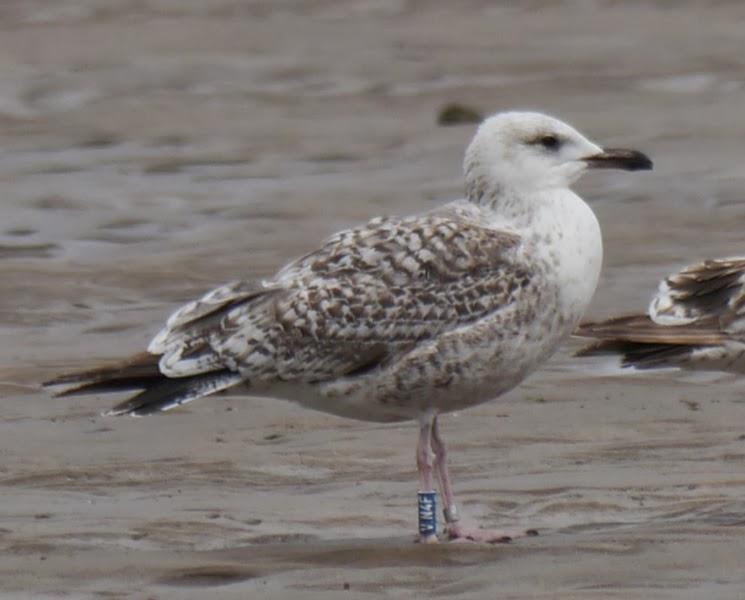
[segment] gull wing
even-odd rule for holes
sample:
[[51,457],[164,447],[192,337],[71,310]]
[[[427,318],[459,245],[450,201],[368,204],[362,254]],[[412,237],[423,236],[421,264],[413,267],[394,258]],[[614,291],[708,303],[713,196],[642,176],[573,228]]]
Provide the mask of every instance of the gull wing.
[[645,315],[633,315],[600,322],[584,322],[574,331],[575,335],[597,340],[580,349],[575,356],[588,356],[614,355],[621,357],[621,366],[642,369],[677,368],[695,370],[743,373],[745,369],[745,345],[732,340],[729,335],[719,330],[715,319],[674,326],[657,324]]
[[247,380],[319,382],[371,369],[423,340],[430,339],[444,331],[477,320],[508,303],[511,296],[528,281],[528,271],[515,257],[521,238],[510,232],[490,230],[454,217],[427,215],[402,219],[376,219],[364,226],[335,235],[318,250],[287,266],[259,292],[236,302],[227,301],[222,308],[192,322],[177,319],[177,327],[167,327],[151,344],[150,350],[161,353],[161,370],[168,376],[181,376],[213,368],[213,361],[241,373]]
[[376,219],[366,225],[334,235],[321,248],[285,267],[275,278],[261,285],[234,281],[177,310],[147,348],[158,362],[159,379],[143,381],[140,362],[135,373],[127,368],[96,374],[91,380],[73,376],[63,380],[78,385],[74,392],[107,391],[107,374],[117,380],[117,390],[132,384],[145,384],[145,391],[113,411],[141,414],[165,407],[170,407],[241,382],[264,384],[280,381],[314,383],[365,372],[450,329],[471,323],[514,302],[529,282],[531,275],[519,256],[520,237],[515,233],[484,228],[457,217],[430,214],[419,217]]
[[704,319],[692,323],[677,325],[665,325],[655,322],[646,315],[637,314],[617,317],[602,321],[587,321],[582,323],[576,328],[574,335],[606,341],[621,341],[645,344],[702,345],[713,345],[720,344],[727,340],[727,335],[718,329],[718,322],[712,318]]
[[745,281],[745,258],[726,258],[708,260],[688,266],[663,280],[649,306],[649,315],[629,315],[596,322],[584,322],[575,331],[575,335],[599,340],[579,350],[578,356],[609,354],[622,355],[622,365],[645,369],[670,367],[741,372],[745,329],[745,293],[743,285]]
[[649,316],[653,321],[662,325],[676,326],[699,322],[716,321],[721,329],[734,334],[742,333],[745,329],[745,258],[736,257],[708,260],[687,266],[679,272],[669,276],[660,283],[658,290],[649,307]]

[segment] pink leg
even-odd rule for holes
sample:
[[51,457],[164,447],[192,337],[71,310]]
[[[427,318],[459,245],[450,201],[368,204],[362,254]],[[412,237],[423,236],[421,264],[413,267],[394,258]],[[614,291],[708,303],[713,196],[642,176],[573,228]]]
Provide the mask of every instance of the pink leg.
[[[431,430],[431,445],[434,456],[434,469],[439,480],[444,510],[444,517],[447,524],[448,539],[461,542],[468,541],[493,543],[508,542],[514,538],[529,535],[536,535],[535,530],[517,530],[513,531],[501,530],[491,530],[476,528],[467,528],[460,524],[460,519],[455,502],[447,465],[447,452],[443,441],[440,435],[437,417],[435,415]],[[420,444],[422,439],[420,429]]]
[[434,466],[440,486],[442,498],[445,519],[448,524],[454,523],[459,520],[458,512],[456,507],[448,470],[447,465],[447,457],[446,448],[440,434],[437,417],[435,417],[432,424],[431,446],[434,454]]
[[432,427],[432,419],[425,417],[421,422],[416,454],[417,465],[420,481],[420,491],[429,491],[433,489],[433,470],[432,457],[430,451]]
[[[419,440],[417,445],[416,458],[420,482],[420,491],[431,491],[434,489],[432,456],[430,448],[431,444],[432,423],[433,415],[427,413],[420,422]],[[438,540],[436,535],[432,534],[420,534],[419,543],[436,543]]]

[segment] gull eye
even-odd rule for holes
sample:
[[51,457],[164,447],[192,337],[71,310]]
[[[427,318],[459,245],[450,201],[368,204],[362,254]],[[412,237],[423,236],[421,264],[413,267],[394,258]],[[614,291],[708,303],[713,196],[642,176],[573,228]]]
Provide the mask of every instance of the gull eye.
[[545,149],[550,150],[557,150],[561,146],[561,142],[557,136],[548,134],[550,135],[545,135],[538,138],[537,143],[544,147]]

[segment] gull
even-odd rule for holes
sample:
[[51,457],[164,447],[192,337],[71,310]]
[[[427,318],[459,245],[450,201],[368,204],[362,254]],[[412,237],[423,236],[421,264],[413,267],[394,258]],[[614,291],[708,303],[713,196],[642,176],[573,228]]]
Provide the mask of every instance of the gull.
[[690,265],[662,280],[648,308],[648,314],[636,314],[613,318],[603,321],[582,323],[575,332],[579,336],[597,339],[596,341],[580,350],[577,355],[586,356],[606,354],[617,354],[621,356],[622,366],[640,369],[677,368],[686,370],[717,371],[745,374],[745,257],[711,259]]
[[[109,411],[111,415],[144,415],[166,410],[227,389],[296,402],[302,406],[353,419],[377,422],[419,421],[416,458],[421,490],[431,490],[436,476],[442,498],[448,539],[491,542],[506,541],[516,534],[465,526],[459,518],[438,421],[439,415],[488,402],[511,389],[544,363],[575,327],[593,296],[603,260],[600,224],[589,206],[569,188],[588,168],[652,169],[652,161],[639,151],[601,148],[564,122],[540,113],[504,112],[484,120],[464,154],[465,197],[415,216],[375,218],[366,224],[333,235],[317,249],[285,266],[267,281],[233,281],[176,310],[144,352],[120,364],[60,377],[47,384],[75,386],[60,395],[141,390]],[[437,541],[428,534],[421,541]]]

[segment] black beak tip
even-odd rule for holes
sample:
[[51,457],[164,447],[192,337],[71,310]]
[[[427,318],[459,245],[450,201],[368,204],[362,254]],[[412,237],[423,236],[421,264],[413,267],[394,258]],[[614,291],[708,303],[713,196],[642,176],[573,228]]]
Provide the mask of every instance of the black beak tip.
[[627,170],[631,171],[648,170],[653,170],[653,161],[646,155],[639,151],[633,150],[629,152],[629,156],[625,163]]
[[620,169],[629,171],[650,170],[654,167],[650,158],[642,152],[636,150],[618,149],[605,149],[600,153],[589,157],[585,160],[590,168],[609,168]]

